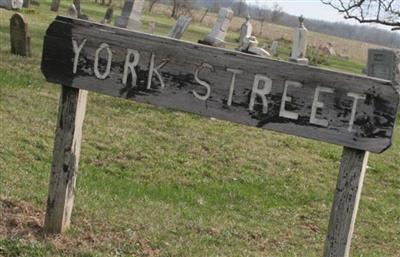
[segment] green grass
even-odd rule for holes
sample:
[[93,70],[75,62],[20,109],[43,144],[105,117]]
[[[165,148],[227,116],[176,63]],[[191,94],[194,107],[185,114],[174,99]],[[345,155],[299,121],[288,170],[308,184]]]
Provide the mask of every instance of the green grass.
[[[0,197],[14,202],[22,209],[10,216],[0,201],[0,256],[252,256],[322,256],[323,248],[339,165],[341,148],[337,146],[196,116],[90,93],[85,124],[76,196],[71,229],[63,236],[49,237],[32,228],[30,221],[36,215],[42,219],[45,209],[60,86],[45,82],[39,68],[43,35],[54,14],[49,12],[49,0],[40,6],[24,12],[32,34],[33,57],[29,59],[10,55],[8,21],[13,12],[0,10]],[[371,155],[353,239],[352,256],[366,257],[385,256],[399,257],[400,253],[400,176],[400,130],[398,121],[393,146],[382,155]],[[166,35],[174,22],[170,18],[145,15],[143,19],[143,29],[149,21],[157,21],[157,34]],[[363,66],[355,63],[332,59],[327,63],[330,68],[356,72]],[[195,41],[203,37],[210,30],[194,23],[184,36],[184,40]],[[100,20],[106,7],[85,3],[82,10],[95,20]],[[232,43],[238,35],[230,32],[228,38]],[[289,52],[283,47],[280,57],[284,59]],[[66,13],[67,2],[63,1],[61,13]],[[270,39],[259,39],[268,43]]]

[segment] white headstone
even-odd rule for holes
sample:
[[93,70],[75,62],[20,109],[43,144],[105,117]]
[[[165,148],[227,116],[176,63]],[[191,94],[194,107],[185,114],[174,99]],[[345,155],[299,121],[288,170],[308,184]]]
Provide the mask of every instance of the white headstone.
[[308,31],[305,27],[303,21],[304,23],[304,19],[303,16],[299,16],[299,26],[294,29],[293,38],[293,43],[292,52],[290,57],[290,61],[299,63],[304,64],[308,64],[308,59],[306,58],[307,44],[307,39]]
[[239,45],[240,47],[243,43],[243,40],[246,38],[251,37],[253,28],[252,24],[250,22],[250,16],[247,16],[246,19],[245,23],[242,24],[240,31]]
[[205,39],[198,42],[214,46],[222,46],[224,43],[225,38],[229,28],[231,21],[233,17],[233,11],[229,8],[221,8],[219,12],[218,17],[216,23],[213,28],[212,32],[204,38]]
[[0,0],[0,7],[2,7],[6,9],[14,10],[21,9],[23,5],[23,0]]
[[79,17],[78,16],[78,12],[74,4],[70,4],[72,5],[68,8],[67,15],[67,16],[75,18]]
[[274,56],[278,55],[278,48],[279,44],[278,41],[274,40],[271,45],[270,50],[271,54]]
[[121,15],[121,16],[117,17],[116,21],[115,22],[115,26],[134,30],[139,30],[141,24],[140,19],[144,3],[144,0],[125,0]]
[[179,39],[183,36],[184,33],[187,29],[192,19],[190,17],[186,16],[180,16],[177,21],[175,25],[170,32],[168,36],[172,38]]
[[242,45],[238,50],[243,52],[253,54],[264,57],[269,57],[271,56],[269,52],[264,49],[260,47],[258,47],[258,41],[255,36],[252,36],[244,38]]

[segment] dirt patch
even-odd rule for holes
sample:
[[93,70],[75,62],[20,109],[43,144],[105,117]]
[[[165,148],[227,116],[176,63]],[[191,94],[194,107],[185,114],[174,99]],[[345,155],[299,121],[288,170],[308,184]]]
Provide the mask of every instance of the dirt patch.
[[72,225],[80,229],[75,234],[67,233],[60,235],[51,235],[44,232],[43,227],[45,214],[43,210],[39,209],[28,203],[4,198],[0,198],[0,238],[15,239],[23,240],[22,242],[30,243],[51,244],[57,251],[65,253],[74,253],[86,251],[94,249],[104,253],[125,250],[120,248],[131,248],[127,251],[144,256],[155,257],[160,254],[160,250],[152,247],[150,241],[139,237],[137,233],[127,233],[123,231],[110,231],[105,227],[100,229],[96,229],[101,231],[95,234],[89,221],[84,219],[78,224]]
[[40,210],[27,203],[22,202],[18,203],[14,201],[8,199],[0,198],[0,235],[11,238],[20,237],[28,239],[36,239],[43,236],[42,228],[44,213]]

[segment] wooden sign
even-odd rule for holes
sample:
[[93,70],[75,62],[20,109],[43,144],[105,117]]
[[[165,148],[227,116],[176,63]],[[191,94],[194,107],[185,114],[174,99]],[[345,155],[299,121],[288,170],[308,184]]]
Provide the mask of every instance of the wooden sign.
[[78,88],[174,109],[222,119],[257,127],[310,138],[372,152],[382,152],[390,146],[399,98],[390,82],[376,79],[339,73],[321,69],[258,57],[240,53],[117,28],[64,17],[57,17],[47,31],[44,43],[42,70],[47,80],[70,87]]
[[46,32],[42,60],[42,70],[47,80],[62,85],[47,203],[45,226],[46,232],[61,233],[69,226],[74,198],[76,175],[78,169],[82,131],[88,90],[151,104],[218,118],[262,128],[337,144],[344,146],[324,251],[324,257],[349,257],[351,240],[369,155],[368,151],[381,152],[390,147],[399,101],[399,96],[389,81],[340,73],[301,65],[268,59],[242,53],[160,37],[65,17],[57,17]]

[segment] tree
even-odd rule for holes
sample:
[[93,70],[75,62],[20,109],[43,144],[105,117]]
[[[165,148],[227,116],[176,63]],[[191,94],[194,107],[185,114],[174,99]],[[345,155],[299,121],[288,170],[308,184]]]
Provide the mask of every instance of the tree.
[[179,17],[181,15],[190,15],[193,8],[193,0],[173,0],[172,6],[172,10],[171,17],[175,18],[175,19]]
[[240,0],[238,1],[233,3],[231,7],[233,9],[237,16],[241,17],[249,15],[248,14],[248,6],[246,1],[244,0]]
[[354,19],[361,23],[375,23],[385,25],[393,28],[392,30],[400,30],[400,1],[396,0],[321,0],[323,3],[331,6],[341,13],[343,13],[345,19]]
[[271,17],[270,18],[272,23],[275,23],[279,21],[283,15],[284,14],[283,9],[282,7],[278,5],[279,4],[275,2],[275,3],[272,10],[271,15]]
[[159,0],[150,0],[149,6],[149,10],[148,10],[150,14],[154,6],[158,1],[159,3]]

